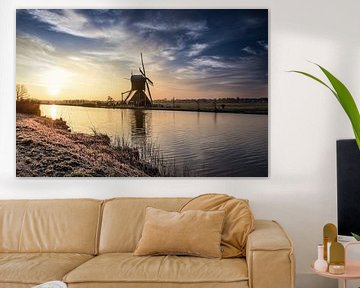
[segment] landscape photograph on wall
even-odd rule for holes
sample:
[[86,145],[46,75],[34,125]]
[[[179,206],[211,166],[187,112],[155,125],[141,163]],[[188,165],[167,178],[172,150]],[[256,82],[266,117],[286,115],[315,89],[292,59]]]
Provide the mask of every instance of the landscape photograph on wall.
[[16,83],[14,83],[16,104],[16,177],[268,177],[268,9],[20,9],[16,9]]

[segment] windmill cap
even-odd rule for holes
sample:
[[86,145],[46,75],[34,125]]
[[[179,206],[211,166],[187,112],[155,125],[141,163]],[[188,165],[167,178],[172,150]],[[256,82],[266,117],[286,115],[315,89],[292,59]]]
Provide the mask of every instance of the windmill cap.
[[140,81],[145,79],[146,78],[142,75],[132,75],[131,78],[131,80],[137,81],[141,80]]

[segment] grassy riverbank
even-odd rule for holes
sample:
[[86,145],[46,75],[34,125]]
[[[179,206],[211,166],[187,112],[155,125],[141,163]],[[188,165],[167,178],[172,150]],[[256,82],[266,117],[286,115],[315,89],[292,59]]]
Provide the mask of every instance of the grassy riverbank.
[[90,135],[79,133],[72,133],[64,121],[60,120],[53,120],[49,118],[17,113],[16,120],[16,175],[22,177],[115,177],[161,176],[157,168],[140,159],[138,151],[130,147],[112,146],[109,137],[105,135]]

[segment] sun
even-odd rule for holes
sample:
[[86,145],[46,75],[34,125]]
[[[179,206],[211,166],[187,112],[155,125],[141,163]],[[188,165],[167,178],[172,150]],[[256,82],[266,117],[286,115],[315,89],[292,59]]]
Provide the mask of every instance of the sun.
[[48,92],[50,96],[55,96],[59,95],[60,91],[61,91],[60,88],[54,85],[54,86],[47,87]]
[[59,96],[62,91],[64,88],[67,76],[67,72],[65,70],[61,69],[55,69],[47,72],[45,78],[45,83],[44,83],[49,95],[53,97]]

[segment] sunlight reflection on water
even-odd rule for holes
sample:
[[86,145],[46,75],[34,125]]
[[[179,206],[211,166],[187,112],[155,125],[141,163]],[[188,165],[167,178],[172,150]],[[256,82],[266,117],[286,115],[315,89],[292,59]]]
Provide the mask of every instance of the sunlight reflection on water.
[[50,106],[50,114],[52,119],[54,120],[58,118],[59,118],[57,114],[57,105],[53,105],[55,104],[51,105]]

